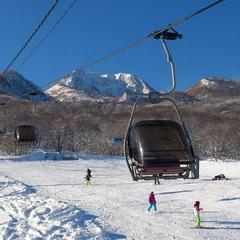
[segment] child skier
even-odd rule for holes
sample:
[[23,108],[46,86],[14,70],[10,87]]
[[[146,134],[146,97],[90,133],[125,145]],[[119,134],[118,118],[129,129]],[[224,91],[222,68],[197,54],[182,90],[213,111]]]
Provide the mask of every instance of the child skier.
[[149,206],[148,210],[149,212],[151,208],[154,207],[154,210],[157,211],[156,205],[156,201],[155,197],[154,192],[151,192],[148,199],[149,201],[150,206]]
[[201,225],[200,222],[201,224],[200,211],[204,209],[202,208],[200,208],[200,202],[198,201],[196,201],[194,205],[194,212],[196,220],[196,227],[201,227]]

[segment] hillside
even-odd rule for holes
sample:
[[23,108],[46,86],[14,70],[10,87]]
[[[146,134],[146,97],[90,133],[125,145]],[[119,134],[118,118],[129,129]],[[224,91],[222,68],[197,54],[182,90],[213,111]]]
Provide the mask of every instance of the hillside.
[[236,81],[224,79],[222,79],[214,77],[208,77],[208,78],[200,80],[199,82],[190,88],[185,91],[185,93],[196,98],[201,99],[209,100],[213,99],[220,98],[224,100],[227,98],[239,97],[240,95],[240,81]]

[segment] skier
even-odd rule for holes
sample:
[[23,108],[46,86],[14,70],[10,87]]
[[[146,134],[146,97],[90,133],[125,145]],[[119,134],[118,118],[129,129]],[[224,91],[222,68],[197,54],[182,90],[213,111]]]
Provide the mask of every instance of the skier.
[[157,175],[153,175],[154,177],[154,184],[156,185],[160,185],[160,182],[158,178],[157,179]]
[[155,197],[154,192],[151,192],[148,199],[149,201],[150,206],[149,206],[148,210],[149,212],[153,205],[155,211],[157,211],[156,205],[156,201]]
[[91,180],[89,175],[87,174],[85,178],[84,176],[86,186],[92,185],[91,184]]
[[194,212],[196,220],[196,227],[201,227],[201,225],[200,222],[201,224],[200,211],[204,209],[202,208],[200,208],[200,202],[198,201],[196,201],[194,205]]
[[91,172],[91,171],[88,167],[87,171],[87,175],[91,178],[92,177]]

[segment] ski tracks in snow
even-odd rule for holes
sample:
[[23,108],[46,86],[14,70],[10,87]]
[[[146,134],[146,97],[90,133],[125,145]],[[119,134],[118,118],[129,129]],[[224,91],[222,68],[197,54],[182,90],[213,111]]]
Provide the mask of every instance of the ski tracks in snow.
[[82,210],[74,205],[58,201],[52,198],[39,195],[36,190],[30,186],[24,184],[4,176],[0,176],[0,219],[0,232],[1,234],[0,239],[9,240],[21,239],[38,240],[42,239],[46,240],[67,239],[79,239],[83,240],[98,239],[118,239],[125,238],[124,236],[105,231],[104,222],[94,216]]

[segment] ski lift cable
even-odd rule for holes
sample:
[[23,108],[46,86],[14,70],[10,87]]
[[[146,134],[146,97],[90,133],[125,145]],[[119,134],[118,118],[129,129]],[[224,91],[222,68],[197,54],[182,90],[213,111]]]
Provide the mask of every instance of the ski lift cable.
[[164,28],[160,30],[153,32],[148,35],[148,37],[155,37],[155,36],[164,32],[179,25],[192,18],[196,16],[205,11],[206,11],[216,5],[223,2],[225,0],[219,0],[215,2],[214,2],[203,8],[199,10],[188,16],[178,20],[179,21],[173,22],[175,23],[170,24]]
[[[126,46],[114,51],[113,52],[109,54],[99,58],[79,68],[83,70],[97,64],[98,63],[111,58],[135,46],[139,45],[149,39],[153,37],[154,38],[162,34],[168,30],[171,29],[176,26],[183,23],[199,14],[204,12],[216,5],[223,2],[225,0],[218,0],[207,6],[197,11],[192,14],[177,21],[167,26],[160,30],[155,31],[142,38],[127,45]],[[43,88],[52,85],[53,85],[59,80],[55,80],[42,85],[34,89],[33,90],[22,95],[19,97],[23,97],[26,96]]]
[[54,30],[57,26],[64,18],[69,12],[73,7],[78,0],[73,0],[72,2],[60,17],[56,22],[49,30],[42,39],[28,55],[20,64],[17,68],[16,70],[18,71],[33,55],[38,49],[46,40],[49,36]]
[[28,45],[33,38],[39,30],[50,15],[53,11],[59,2],[61,0],[55,0],[55,2],[48,11],[46,15],[45,15],[41,21],[27,40],[22,47],[18,52],[16,55],[7,66],[3,72],[4,73],[10,68],[19,56],[24,50]]
[[224,1],[225,0],[219,0],[197,11],[196,12],[173,23],[160,30],[153,32],[144,37],[125,46],[109,54],[99,58],[79,68],[82,69],[88,68],[94,65],[107,59],[109,59],[135,46],[139,45],[147,40],[152,37],[154,38],[157,35],[159,35],[164,32],[188,20],[201,13],[218,4]]

